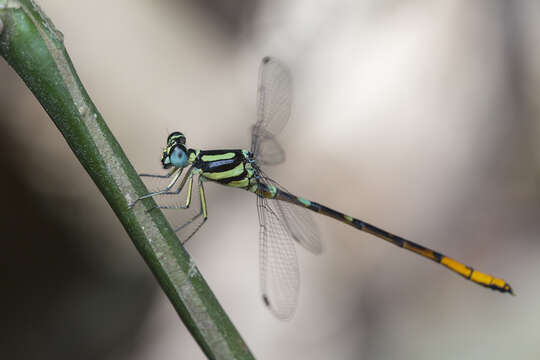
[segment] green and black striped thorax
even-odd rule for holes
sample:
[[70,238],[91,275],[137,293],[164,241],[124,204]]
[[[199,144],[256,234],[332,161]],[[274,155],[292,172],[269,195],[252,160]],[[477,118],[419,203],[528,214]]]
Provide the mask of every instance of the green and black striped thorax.
[[246,150],[239,149],[231,150],[198,150],[188,149],[188,157],[193,159],[193,166],[201,171],[201,175],[210,180],[229,186],[241,188],[248,190],[258,183],[258,170],[251,153]]
[[220,183],[224,185],[245,189],[256,193],[259,186],[259,181],[260,171],[256,164],[252,153],[247,150],[242,149],[220,150],[209,150],[187,149],[185,145],[186,139],[182,133],[178,132],[171,133],[167,140],[167,145],[163,151],[162,160],[163,167],[167,169],[172,167],[179,168],[183,168],[187,166],[193,166],[194,170],[206,179]]

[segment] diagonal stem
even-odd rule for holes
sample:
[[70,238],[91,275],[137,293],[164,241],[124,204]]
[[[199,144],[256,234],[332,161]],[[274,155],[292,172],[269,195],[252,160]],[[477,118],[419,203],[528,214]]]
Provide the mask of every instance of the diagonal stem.
[[213,294],[166,220],[161,211],[145,211],[155,206],[153,199],[145,199],[129,210],[128,205],[148,191],[134,170],[81,83],[64,46],[62,35],[33,0],[0,0],[0,54],[19,75],[36,97],[62,134],[77,157],[106,199],[173,305],[182,320],[209,359],[249,359],[253,358],[246,345]]

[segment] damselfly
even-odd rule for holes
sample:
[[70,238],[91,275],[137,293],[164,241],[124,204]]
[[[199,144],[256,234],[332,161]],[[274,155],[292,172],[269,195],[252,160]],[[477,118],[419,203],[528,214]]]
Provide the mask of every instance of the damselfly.
[[[194,177],[197,176],[201,211],[174,231],[178,231],[195,222],[194,229],[182,242],[189,240],[208,218],[207,207],[203,183],[209,181],[247,190],[256,194],[257,207],[260,225],[260,275],[263,301],[278,318],[289,318],[295,309],[299,287],[299,275],[294,240],[312,253],[320,253],[322,249],[319,232],[307,209],[325,215],[427,258],[482,286],[512,294],[512,289],[506,281],[478,271],[435,251],[390,233],[365,222],[317,203],[292,194],[265,174],[260,167],[264,165],[273,165],[284,161],[284,151],[275,139],[290,118],[292,93],[292,82],[289,70],[279,61],[270,57],[264,57],[260,68],[257,101],[257,120],[252,129],[251,150],[203,150],[186,148],[186,136],[179,132],[169,134],[161,159],[163,167],[172,170],[166,175],[140,174],[145,176],[171,179],[165,189],[142,196],[138,200],[158,195],[178,195],[187,184],[187,196],[184,206],[157,206],[161,208],[190,208]],[[185,167],[187,171],[175,189]]]

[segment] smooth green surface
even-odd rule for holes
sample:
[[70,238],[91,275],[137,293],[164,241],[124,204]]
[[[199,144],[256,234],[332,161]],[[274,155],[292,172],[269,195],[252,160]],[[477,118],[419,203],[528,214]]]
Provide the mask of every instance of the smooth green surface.
[[25,0],[16,1],[0,0],[0,53],[25,82],[54,122],[81,163],[105,197],[157,279],[183,321],[209,359],[252,359],[251,353],[208,287],[205,281],[160,211],[144,211],[154,206],[154,201],[150,199],[139,202],[130,210],[127,206],[140,196],[148,192],[87,94],[80,81],[64,48],[62,35],[33,1]]

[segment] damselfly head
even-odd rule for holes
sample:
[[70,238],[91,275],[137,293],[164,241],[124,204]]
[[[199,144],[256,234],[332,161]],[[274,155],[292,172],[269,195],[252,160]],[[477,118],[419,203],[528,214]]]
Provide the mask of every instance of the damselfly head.
[[168,136],[167,141],[167,146],[164,148],[161,161],[164,168],[167,169],[172,167],[181,168],[185,167],[188,161],[187,150],[185,146],[186,138],[182,133],[178,132],[173,132]]

